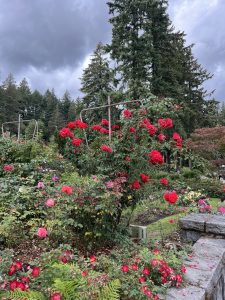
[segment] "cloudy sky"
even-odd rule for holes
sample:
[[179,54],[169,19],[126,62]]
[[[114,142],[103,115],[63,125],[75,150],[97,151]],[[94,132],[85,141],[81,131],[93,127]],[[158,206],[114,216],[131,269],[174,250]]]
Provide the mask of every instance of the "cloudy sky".
[[[105,0],[0,0],[0,81],[4,80],[8,73],[12,72],[18,82],[24,77],[26,77],[32,89],[37,89],[43,92],[48,88],[54,88],[57,95],[61,96],[67,89],[73,98],[79,96],[80,80],[82,70],[87,64],[90,55],[99,41],[105,43],[110,41],[111,28],[108,22],[108,12]],[[225,0],[169,0],[169,14],[177,30],[184,30],[187,35],[187,44],[195,43],[194,53],[201,64],[214,74],[214,78],[206,85],[209,90],[216,89],[215,98],[221,101],[225,100]]]

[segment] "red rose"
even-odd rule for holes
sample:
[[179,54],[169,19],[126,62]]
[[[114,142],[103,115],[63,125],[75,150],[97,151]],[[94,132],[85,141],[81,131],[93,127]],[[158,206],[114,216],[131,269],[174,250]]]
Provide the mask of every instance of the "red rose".
[[126,273],[130,270],[129,269],[128,265],[123,265],[122,268],[122,272],[124,273]]
[[185,266],[181,266],[180,271],[183,273],[187,272],[186,271],[186,267]]
[[59,292],[54,293],[51,297],[50,300],[61,300],[61,293]]
[[90,262],[92,263],[96,262],[97,259],[96,256],[92,255],[91,257],[90,255]]
[[11,281],[10,284],[10,290],[12,291],[17,288],[17,282],[18,284],[17,280],[13,280],[15,281]]
[[144,275],[149,276],[150,275],[150,271],[149,268],[147,268],[145,267],[142,272]]
[[168,202],[172,204],[176,203],[177,199],[178,201],[178,196],[176,192],[174,191],[170,192],[166,192],[164,195],[164,199]]
[[15,264],[17,269],[20,270],[22,269],[22,263],[19,261],[18,260]]
[[106,152],[111,153],[112,151],[112,149],[108,146],[104,144],[101,146],[101,150]]
[[72,145],[76,146],[80,146],[80,145],[82,141],[82,139],[76,138],[77,139],[73,139],[71,143],[72,143]]
[[119,130],[120,128],[120,126],[118,125],[112,125],[112,130]]
[[149,162],[153,164],[162,164],[164,163],[164,159],[162,155],[159,151],[155,150],[152,150],[149,154],[150,158]]
[[33,269],[31,275],[34,277],[38,277],[40,274],[40,268],[38,267],[33,267]]
[[159,119],[158,122],[159,128],[162,129],[166,128],[167,127],[167,123],[166,119]]
[[137,130],[133,127],[132,126],[129,130],[130,133],[135,133],[136,131]]
[[84,277],[86,277],[88,274],[88,272],[86,271],[82,271],[81,275]]
[[9,270],[8,275],[11,276],[17,271],[17,266],[15,265],[11,265]]
[[24,282],[28,284],[29,282],[29,278],[26,276],[21,276],[20,280],[23,282]]
[[109,130],[105,128],[101,128],[100,131],[100,133],[107,134],[109,134]]
[[82,121],[78,119],[79,120],[76,120],[74,121],[77,128],[80,129],[84,129],[88,128],[88,125]]
[[164,134],[160,133],[157,138],[158,138],[159,143],[160,142],[164,142],[166,140],[166,136]]
[[3,170],[8,172],[13,170],[15,168],[11,165],[5,165],[4,167],[3,165]]
[[132,117],[132,115],[131,111],[130,111],[127,109],[126,108],[123,112],[123,114],[124,118],[128,118],[127,119]]
[[66,128],[62,128],[59,133],[59,135],[61,138],[65,138],[68,137],[73,138],[74,136],[74,134],[69,130],[71,129]]
[[99,125],[93,125],[92,128],[93,129],[91,130],[100,131],[102,127]]
[[140,181],[135,180],[137,181],[135,181],[129,186],[133,189],[137,189],[136,190],[141,188],[141,186],[139,182]]
[[61,191],[66,194],[68,195],[72,194],[73,191],[71,187],[66,185],[62,186],[62,187]]
[[109,126],[109,121],[106,119],[102,119],[101,124],[104,126]]
[[76,122],[69,122],[67,125],[68,128],[73,129],[76,127]]
[[132,270],[138,270],[138,266],[135,264],[134,264],[131,266]]
[[160,181],[162,185],[167,186],[168,186],[168,180],[165,178],[161,178]]
[[149,181],[149,177],[146,175],[142,173],[141,172],[140,177],[142,182],[147,183]]
[[167,128],[172,128],[173,127],[173,123],[171,118],[166,118]]
[[142,283],[146,281],[145,277],[144,276],[140,276],[142,277],[139,277],[139,282]]
[[16,284],[16,288],[22,290],[20,291],[25,291],[26,287],[24,283],[20,282],[17,282]]

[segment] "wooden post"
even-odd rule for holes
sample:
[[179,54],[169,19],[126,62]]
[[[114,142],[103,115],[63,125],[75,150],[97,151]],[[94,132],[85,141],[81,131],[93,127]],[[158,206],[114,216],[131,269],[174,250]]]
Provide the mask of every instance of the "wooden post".
[[21,122],[21,116],[19,113],[18,127],[18,136],[17,141],[20,141],[20,136]]
[[111,142],[111,137],[112,133],[111,128],[111,100],[109,95],[108,97],[108,113],[109,127],[109,142]]

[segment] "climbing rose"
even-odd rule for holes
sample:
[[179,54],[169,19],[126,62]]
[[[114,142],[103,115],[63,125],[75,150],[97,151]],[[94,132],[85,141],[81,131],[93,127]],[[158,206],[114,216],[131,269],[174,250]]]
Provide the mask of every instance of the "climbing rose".
[[61,293],[59,292],[54,293],[51,297],[50,300],[61,300]]
[[92,128],[93,129],[91,130],[100,131],[102,127],[99,125],[93,125]]
[[4,167],[3,165],[3,170],[6,171],[11,171],[15,168],[11,165],[5,165]]
[[61,138],[65,138],[68,137],[73,138],[74,136],[74,134],[69,130],[71,129],[66,128],[62,128],[59,133],[59,135]]
[[165,178],[161,178],[160,181],[162,185],[167,186],[168,186],[168,180]]
[[125,161],[130,161],[131,160],[129,156],[127,154],[124,158]]
[[50,198],[45,202],[45,205],[48,207],[53,207],[55,204],[55,200],[54,200]]
[[82,121],[78,119],[78,120],[73,121],[75,122],[75,126],[79,129],[85,129],[89,126],[87,124]]
[[101,124],[104,126],[109,126],[109,121],[106,119],[102,119]]
[[73,191],[71,187],[66,185],[62,186],[61,192],[62,191],[64,193],[69,195],[72,194],[72,190]]
[[142,173],[141,172],[140,177],[142,182],[147,183],[149,181],[149,177],[146,175]]
[[166,192],[164,195],[164,199],[168,202],[172,204],[176,203],[177,199],[178,201],[178,196],[176,192],[174,191],[170,192]]
[[16,288],[22,290],[20,291],[25,291],[26,287],[25,284],[21,282],[17,282],[16,287]]
[[112,125],[112,130],[119,130],[120,128],[120,126],[118,125]]
[[180,273],[185,273],[186,271],[186,267],[185,266],[181,266],[180,271],[182,272]]
[[135,180],[137,181],[135,181],[129,186],[133,189],[137,189],[136,190],[141,188],[141,186],[139,182],[140,181]]
[[123,265],[122,268],[122,272],[124,273],[126,273],[130,270],[129,269],[128,265]]
[[179,134],[175,132],[174,134],[173,132],[173,140],[177,142],[178,144],[178,142],[182,142],[182,139]]
[[101,146],[101,150],[106,152],[111,153],[112,151],[112,149],[108,146],[104,144]]
[[86,277],[88,274],[88,272],[86,271],[82,271],[81,275],[84,277]]
[[225,214],[225,208],[224,207],[220,207],[219,209],[218,207],[218,212],[222,213],[220,214]]
[[159,151],[155,150],[152,150],[149,154],[150,158],[149,162],[153,164],[163,164],[164,162],[163,156],[162,155]]
[[129,117],[130,119],[132,115],[131,111],[130,111],[127,109],[126,108],[123,112],[123,116],[128,119]]
[[173,123],[171,118],[166,118],[167,126],[167,128],[172,128],[173,127]]
[[72,140],[72,145],[76,146],[80,146],[80,145],[82,141],[82,139],[77,138]]
[[135,133],[136,131],[136,129],[132,127],[129,129],[130,134],[131,133]]
[[15,291],[13,290],[17,288],[17,280],[13,280],[15,281],[11,281],[10,284],[10,290],[13,291]]
[[74,129],[76,126],[76,122],[69,122],[67,125],[68,128],[70,129]]
[[107,134],[109,133],[109,130],[105,128],[101,128],[100,131],[100,133]]
[[164,134],[160,133],[157,138],[158,138],[159,143],[160,142],[164,142],[166,140],[166,136]]
[[159,119],[158,122],[159,128],[162,129],[166,128],[167,127],[167,123],[166,119]]
[[42,227],[38,229],[37,235],[41,238],[45,238],[47,236],[47,232],[46,228]]
[[40,268],[38,267],[33,267],[33,269],[31,275],[34,277],[36,277],[40,275]]

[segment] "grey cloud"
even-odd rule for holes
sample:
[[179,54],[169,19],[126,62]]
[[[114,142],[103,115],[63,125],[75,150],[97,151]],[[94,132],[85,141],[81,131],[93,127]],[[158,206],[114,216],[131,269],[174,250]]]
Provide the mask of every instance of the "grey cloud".
[[[110,40],[111,30],[108,21],[108,10],[105,0],[0,0],[0,80],[4,79],[9,72],[13,73],[18,81],[27,76],[32,88],[37,88],[43,92],[47,88],[55,88],[57,94],[61,95],[65,90],[69,90],[73,97],[79,96],[80,78],[85,59],[94,51],[97,42],[101,41],[105,43]],[[213,79],[209,81],[205,86],[211,90],[216,89],[215,97],[220,100],[225,99],[225,27],[225,0],[169,0],[169,14],[177,29],[184,30],[187,34],[187,44],[195,43],[193,50],[200,63],[211,72],[215,74]]]

